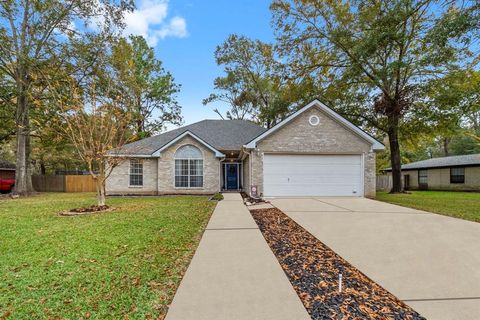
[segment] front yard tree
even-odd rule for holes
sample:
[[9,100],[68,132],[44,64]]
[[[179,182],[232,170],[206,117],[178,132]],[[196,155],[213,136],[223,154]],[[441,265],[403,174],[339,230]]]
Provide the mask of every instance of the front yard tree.
[[60,98],[59,103],[62,109],[63,131],[70,141],[80,158],[87,166],[89,173],[96,180],[97,206],[105,206],[105,184],[114,167],[125,160],[118,155],[110,153],[112,149],[120,148],[129,141],[129,135],[128,127],[133,117],[131,113],[124,108],[119,97],[112,93],[116,90],[110,80],[101,79],[94,74],[84,86],[79,86],[75,80],[70,83],[70,99]]
[[[0,69],[14,85],[15,115],[16,145],[16,171],[15,194],[28,194],[32,189],[30,175],[30,110],[32,106],[32,91],[38,80],[38,69],[45,63],[59,54],[69,43],[70,39],[87,34],[93,29],[107,29],[111,26],[122,26],[122,13],[133,8],[133,1],[97,0],[1,0],[0,5]],[[96,25],[91,27],[85,25]]]
[[116,70],[111,63],[111,53],[112,43],[118,40],[114,37],[106,39],[103,35],[93,35],[75,42],[75,50],[71,51],[70,61],[78,72],[65,71],[65,76],[49,77],[49,90],[51,102],[57,106],[59,117],[52,118],[52,126],[60,132],[71,144],[79,157],[85,164],[90,174],[96,181],[97,200],[98,206],[105,206],[105,187],[106,181],[114,168],[125,159],[120,156],[122,146],[131,141],[132,135],[131,128],[135,115],[125,103],[122,93],[123,85]]
[[141,36],[130,36],[128,40],[121,37],[113,47],[112,58],[112,63],[118,74],[119,79],[122,83],[122,96],[125,104],[129,105],[135,117],[133,120],[134,124],[133,128],[138,138],[145,138],[163,130],[167,124],[171,124],[180,125],[182,120],[181,113],[181,108],[176,99],[176,93],[179,92],[180,86],[175,83],[173,76],[162,67],[162,62],[156,58],[153,48],[149,47],[145,39]]
[[433,29],[438,18],[433,7],[439,1],[427,0],[393,0],[389,1],[371,0],[332,1],[322,0],[275,0],[271,6],[279,44],[280,53],[287,58],[293,69],[310,75],[314,74],[327,75],[332,88],[339,92],[335,104],[341,112],[383,132],[388,136],[393,180],[392,192],[402,192],[400,149],[399,138],[402,133],[414,133],[420,128],[429,126],[432,118],[432,110],[428,109],[418,95],[423,85],[431,79],[441,75],[448,67],[449,63],[456,58],[457,50],[446,41],[441,46],[430,43],[429,34]]

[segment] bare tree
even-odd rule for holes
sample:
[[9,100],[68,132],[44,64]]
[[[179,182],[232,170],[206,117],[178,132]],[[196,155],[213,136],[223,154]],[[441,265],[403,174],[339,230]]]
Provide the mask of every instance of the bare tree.
[[71,97],[67,103],[60,101],[60,108],[62,112],[63,132],[71,142],[80,158],[86,163],[90,174],[96,181],[97,201],[98,206],[105,206],[105,185],[107,179],[115,167],[125,160],[116,150],[120,150],[122,146],[128,142],[130,135],[127,129],[133,118],[133,114],[125,110],[121,103],[119,98],[112,94],[115,90],[114,86],[110,80],[100,88],[98,79],[93,79],[86,88],[82,88],[73,80],[70,85]]

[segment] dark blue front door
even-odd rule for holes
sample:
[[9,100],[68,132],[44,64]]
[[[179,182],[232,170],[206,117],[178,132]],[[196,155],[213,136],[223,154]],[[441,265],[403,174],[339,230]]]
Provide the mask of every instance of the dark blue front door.
[[226,164],[226,170],[227,188],[228,190],[233,189],[238,189],[238,172],[237,168],[238,164]]

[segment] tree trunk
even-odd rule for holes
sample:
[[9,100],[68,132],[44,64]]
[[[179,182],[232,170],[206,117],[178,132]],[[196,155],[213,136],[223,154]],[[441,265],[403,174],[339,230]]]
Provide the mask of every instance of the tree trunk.
[[21,195],[27,195],[29,190],[28,189],[27,177],[28,173],[28,159],[27,146],[29,142],[27,137],[29,136],[28,119],[28,106],[26,92],[26,86],[24,80],[19,80],[17,86],[18,97],[16,111],[16,169],[14,194]]
[[389,119],[390,124],[390,128],[388,130],[388,134],[390,150],[390,154],[392,173],[392,186],[391,193],[399,193],[403,191],[401,176],[401,165],[400,148],[398,138],[398,117],[392,115],[392,119]]
[[41,160],[40,163],[40,171],[41,175],[46,175],[46,168],[45,164],[43,160]]
[[96,182],[97,200],[97,205],[100,206],[104,206],[106,203],[105,190],[104,181],[106,180],[99,178],[101,177],[97,177],[95,178]]
[[27,172],[26,168],[26,164],[25,143],[26,145],[24,130],[22,127],[17,124],[16,141],[16,162],[15,183],[14,194],[23,195],[27,194],[27,190],[26,178]]
[[450,139],[446,137],[443,139],[443,143],[444,155],[445,157],[449,156],[449,145]]
[[30,133],[29,116],[27,112],[27,126],[28,130],[26,133],[26,139],[25,150],[26,158],[25,156],[26,166],[26,178],[27,194],[33,193],[35,191],[33,187],[32,180],[32,167],[30,159],[31,159],[31,138]]

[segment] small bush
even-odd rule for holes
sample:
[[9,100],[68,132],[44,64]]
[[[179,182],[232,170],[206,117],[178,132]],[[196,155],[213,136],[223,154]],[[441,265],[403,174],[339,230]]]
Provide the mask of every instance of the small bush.
[[221,193],[217,193],[213,195],[210,199],[210,200],[215,201],[220,201],[224,199],[223,195]]

